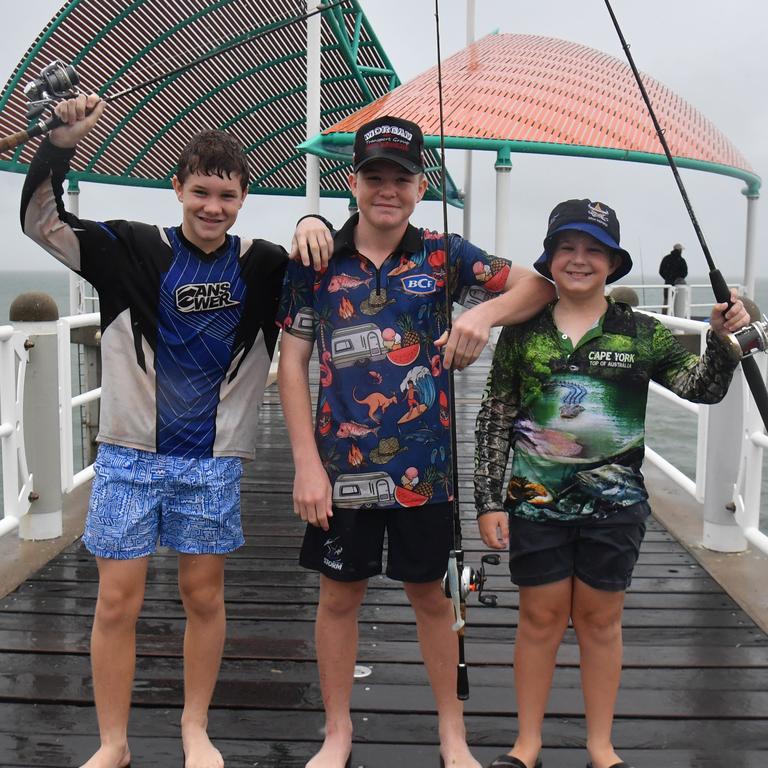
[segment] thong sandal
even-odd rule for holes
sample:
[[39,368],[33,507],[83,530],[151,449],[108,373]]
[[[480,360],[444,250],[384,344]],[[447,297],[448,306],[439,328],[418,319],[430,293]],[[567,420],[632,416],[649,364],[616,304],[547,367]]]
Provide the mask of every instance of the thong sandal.
[[[498,757],[490,764],[489,768],[528,768],[525,763],[518,758],[507,754],[503,754]],[[542,761],[540,757],[538,757],[533,767],[534,768],[542,768]]]
[[[610,766],[609,768],[633,768],[625,762],[621,761]],[[592,762],[588,762],[586,768],[594,768]]]

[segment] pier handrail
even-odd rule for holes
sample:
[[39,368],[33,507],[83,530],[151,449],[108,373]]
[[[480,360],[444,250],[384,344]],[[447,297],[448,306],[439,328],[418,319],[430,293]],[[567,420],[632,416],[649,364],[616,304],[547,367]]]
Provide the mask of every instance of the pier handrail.
[[30,509],[33,486],[33,475],[28,471],[23,428],[23,395],[28,353],[25,343],[25,335],[17,331],[10,325],[0,326],[0,445],[2,449],[3,514],[0,520],[0,536],[18,528],[21,519]]
[[93,463],[88,465],[78,472],[74,473],[74,460],[72,418],[72,410],[84,404],[100,398],[101,387],[86,391],[73,398],[71,384],[72,370],[70,348],[72,329],[100,324],[100,314],[96,312],[62,317],[57,323],[59,386],[59,411],[61,488],[63,493],[67,493],[90,480],[94,475]]

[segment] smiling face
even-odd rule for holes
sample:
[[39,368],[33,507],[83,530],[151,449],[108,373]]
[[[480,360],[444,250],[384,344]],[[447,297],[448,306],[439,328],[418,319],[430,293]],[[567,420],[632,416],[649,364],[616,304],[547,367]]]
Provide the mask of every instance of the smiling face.
[[550,260],[550,270],[559,294],[586,297],[604,294],[606,280],[619,264],[618,259],[609,247],[604,245],[588,234],[574,230],[568,230],[559,235],[558,241]]
[[427,188],[427,181],[423,174],[411,174],[394,162],[383,160],[376,160],[367,164],[355,174],[351,174],[349,178],[350,189],[356,198],[360,215],[372,228],[383,231],[404,230],[416,205],[422,198]]
[[210,253],[223,244],[227,232],[236,220],[245,198],[246,192],[242,187],[242,181],[239,174],[219,176],[214,174],[191,173],[181,182],[174,176],[172,183],[183,210],[182,223],[182,232],[189,241],[206,253]]

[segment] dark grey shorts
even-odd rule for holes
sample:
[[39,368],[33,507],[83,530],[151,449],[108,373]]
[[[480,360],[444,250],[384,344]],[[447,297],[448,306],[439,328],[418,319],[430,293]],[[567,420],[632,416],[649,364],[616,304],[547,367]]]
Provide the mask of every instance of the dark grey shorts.
[[529,521],[510,514],[510,558],[509,565],[512,581],[519,586],[534,586],[552,583],[574,576],[593,588],[608,591],[625,591],[629,586],[646,528],[645,522],[651,510],[645,501],[605,518],[577,524],[562,524]]

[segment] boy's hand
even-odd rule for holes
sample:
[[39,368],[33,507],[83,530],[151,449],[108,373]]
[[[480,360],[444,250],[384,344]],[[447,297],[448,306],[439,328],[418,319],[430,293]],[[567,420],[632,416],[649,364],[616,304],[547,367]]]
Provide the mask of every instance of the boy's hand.
[[439,348],[444,346],[443,367],[461,370],[474,362],[482,352],[489,339],[492,323],[486,320],[483,310],[484,303],[463,312],[453,323],[450,336],[446,330],[434,344]]
[[51,131],[48,137],[53,145],[63,148],[73,148],[93,128],[100,118],[107,104],[96,94],[81,94],[76,97],[61,102],[54,108],[55,114],[66,124]]
[[294,482],[293,495],[294,513],[304,521],[316,527],[320,527],[325,531],[329,530],[329,518],[334,515],[331,508],[332,492],[327,473],[319,461],[307,467],[297,466]]
[[750,321],[750,317],[742,302],[738,297],[736,289],[731,288],[731,299],[732,305],[729,310],[727,303],[718,303],[713,307],[710,319],[710,324],[713,330],[719,337],[724,338],[730,333],[732,333],[748,325]]
[[509,523],[508,514],[503,511],[485,513],[478,518],[478,524],[482,540],[489,548],[502,550],[509,547]]
[[333,251],[333,238],[330,231],[323,220],[315,217],[308,217],[299,221],[292,239],[291,250],[289,256],[292,260],[300,260],[304,266],[313,266],[316,271],[320,271],[326,268],[330,257]]

